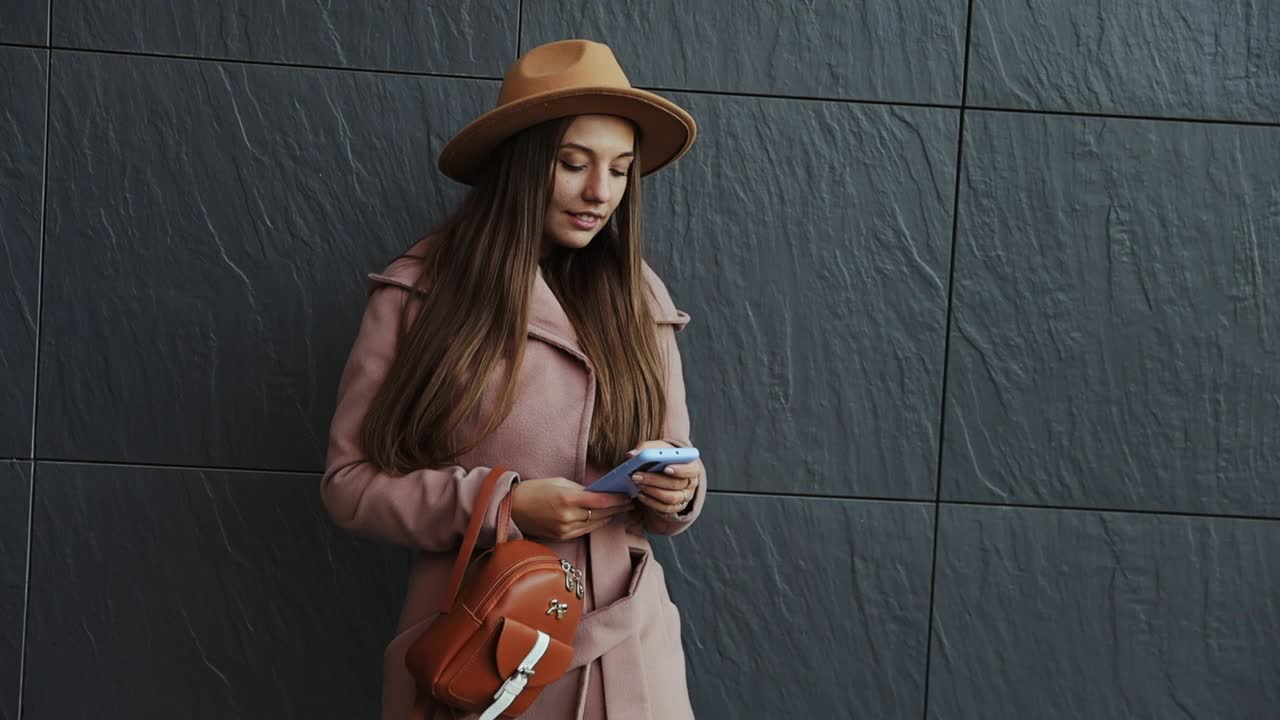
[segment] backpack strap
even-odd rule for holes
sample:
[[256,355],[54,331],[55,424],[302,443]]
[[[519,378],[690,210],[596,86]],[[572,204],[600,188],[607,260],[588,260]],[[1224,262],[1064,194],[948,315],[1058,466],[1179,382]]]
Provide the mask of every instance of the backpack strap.
[[[465,571],[471,559],[485,515],[498,481],[507,469],[503,467],[494,467],[482,483],[464,536],[462,545],[457,556],[445,598],[444,612],[450,612],[453,608],[459,592]],[[506,542],[506,527],[509,521],[510,505],[509,495],[501,503],[506,507],[505,514],[501,505],[499,509],[497,543]]]

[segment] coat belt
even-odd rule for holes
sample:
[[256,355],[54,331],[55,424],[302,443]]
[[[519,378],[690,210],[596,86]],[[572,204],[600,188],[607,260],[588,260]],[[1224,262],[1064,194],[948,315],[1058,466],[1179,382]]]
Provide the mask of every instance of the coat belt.
[[[651,554],[645,554],[633,574],[629,545],[626,540],[624,522],[618,520],[590,534],[588,545],[593,593],[597,609],[583,616],[580,621],[570,668],[585,667],[599,657],[603,678],[588,678],[603,682],[611,720],[650,720],[649,691],[644,682],[644,673],[634,671],[645,666],[639,633],[646,624],[659,621],[660,594],[640,592],[640,586],[657,581],[657,576],[647,564],[653,560]],[[580,689],[579,708],[583,707],[587,688],[585,681]],[[630,585],[634,575],[635,585]]]

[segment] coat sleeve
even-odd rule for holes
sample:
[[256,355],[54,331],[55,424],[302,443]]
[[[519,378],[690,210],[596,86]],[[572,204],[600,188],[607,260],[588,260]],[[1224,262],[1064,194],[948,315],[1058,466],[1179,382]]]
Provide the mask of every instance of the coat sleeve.
[[[660,440],[679,447],[693,447],[690,437],[690,422],[686,399],[682,362],[676,340],[676,331],[686,324],[690,316],[677,310],[679,323],[664,323],[658,325],[658,337],[667,370],[666,380],[667,414],[664,434]],[[682,513],[669,516],[657,512],[647,507],[643,508],[644,527],[649,533],[664,535],[676,535],[687,529],[700,515],[705,501],[707,489],[707,475],[703,459],[704,472],[689,504]]]
[[[489,506],[477,509],[476,502],[481,484],[492,468],[452,466],[394,474],[380,470],[368,460],[362,446],[362,426],[369,404],[389,370],[399,339],[400,320],[412,292],[412,287],[372,282],[362,323],[340,379],[321,488],[322,501],[331,517],[340,526],[361,536],[427,551],[444,552],[458,547],[473,512],[485,513],[478,544],[491,547],[495,537],[497,509],[501,499],[520,478],[514,470],[503,473]],[[509,530],[512,539],[521,537],[514,523]]]

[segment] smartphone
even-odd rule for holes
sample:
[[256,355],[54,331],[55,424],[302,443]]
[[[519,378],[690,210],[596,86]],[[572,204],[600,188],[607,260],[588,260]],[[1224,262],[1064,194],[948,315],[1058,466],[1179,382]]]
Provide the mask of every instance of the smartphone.
[[635,455],[621,463],[607,474],[585,488],[590,491],[624,493],[631,497],[638,495],[641,490],[631,481],[631,475],[636,472],[660,472],[668,465],[688,463],[699,458],[698,448],[644,448]]

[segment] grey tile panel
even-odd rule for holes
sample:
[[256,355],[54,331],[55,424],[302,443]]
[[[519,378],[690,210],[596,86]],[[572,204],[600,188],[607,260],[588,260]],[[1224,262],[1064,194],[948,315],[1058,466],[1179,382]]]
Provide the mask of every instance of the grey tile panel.
[[49,41],[48,22],[50,0],[8,0],[0,6],[0,42],[47,46]]
[[846,2],[819,0],[803,3],[659,0],[647,2],[572,0],[565,2],[524,2],[521,38],[522,51],[549,41],[579,37],[606,43],[613,49],[632,83],[644,87],[903,102],[959,104],[967,7],[965,0],[927,0],[909,3]]
[[410,557],[402,550],[356,540],[333,525],[319,502],[318,476],[40,463],[34,503],[31,596],[24,703],[26,717],[159,718],[179,714],[196,720],[237,717],[377,717],[380,699],[382,651],[394,628]]
[[44,183],[45,115],[48,51],[0,46],[0,117],[0,229],[0,379],[0,457],[30,457],[39,287],[39,261]]
[[1275,640],[1280,634],[1280,522],[1256,520],[943,505],[940,518],[929,702],[930,718],[1045,718],[1270,718],[1280,701],[1280,646]]
[[1280,128],[975,112],[967,116],[957,247],[942,490],[947,499],[1280,517],[1280,313],[1280,286],[1269,279],[1280,275],[1280,173]]
[[58,52],[54,56],[48,221],[38,448],[41,457],[296,470],[321,468],[338,379],[364,306],[367,271],[378,270],[444,217],[462,188],[435,171],[435,158],[444,141],[497,93],[493,81],[383,75],[153,58]]
[[413,2],[335,2],[228,0],[189,4],[179,8],[167,0],[62,0],[56,4],[53,20],[53,43],[59,46],[210,58],[416,72],[454,73],[500,77],[516,56],[517,4],[503,0],[417,0]]
[[1212,0],[1148,0],[1101,3],[1048,2],[1032,3],[1019,0],[975,0],[969,63],[969,104],[1009,108],[1145,115],[1280,123],[1280,7],[1270,0],[1223,3]]
[[920,718],[922,711],[932,541],[933,508],[929,504],[819,500],[715,493],[709,497],[700,521],[682,536],[655,541],[655,551],[664,566],[670,592],[681,618],[688,680],[695,713],[700,718]]
[[693,316],[680,338],[692,413],[694,442],[706,445],[718,489],[930,499],[934,498],[958,113],[944,109],[890,108],[810,101],[672,94],[704,128],[689,154],[646,184],[646,240],[654,267],[664,277],[676,303]]
[[26,606],[28,527],[29,500],[32,476],[30,462],[14,461],[0,461],[0,720],[16,720],[19,716],[19,696],[24,614]]

